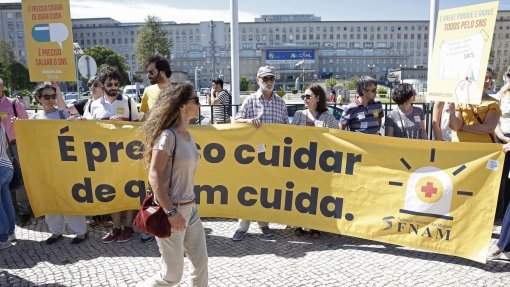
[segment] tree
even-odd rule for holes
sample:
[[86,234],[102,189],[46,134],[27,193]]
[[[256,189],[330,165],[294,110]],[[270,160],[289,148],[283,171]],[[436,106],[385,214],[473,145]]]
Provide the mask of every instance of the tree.
[[121,85],[129,84],[129,77],[127,71],[129,68],[127,64],[127,59],[123,56],[120,55],[114,51],[110,49],[103,46],[96,46],[91,48],[83,50],[85,54],[91,56],[96,62],[98,67],[104,64],[108,64],[108,65],[116,67],[119,71],[121,75]]
[[241,76],[240,79],[240,91],[248,91],[249,85],[250,84],[248,80],[245,76]]
[[332,88],[337,84],[337,80],[335,78],[331,77],[326,80],[325,81],[325,85],[330,88]]
[[140,27],[140,33],[139,33],[135,43],[135,56],[139,64],[143,65],[145,61],[149,56],[153,54],[158,53],[164,56],[168,59],[170,59],[170,49],[172,44],[168,38],[166,30],[164,30],[160,18],[156,16],[149,16],[145,20],[145,24]]
[[27,68],[22,64],[18,62],[12,62],[7,69],[9,77],[10,83],[10,88],[14,90],[33,90],[37,84],[30,82],[29,72]]
[[347,89],[352,90],[356,90],[356,84],[359,79],[359,77],[355,76],[353,76],[347,84]]
[[15,56],[14,52],[9,44],[5,41],[0,41],[0,63],[3,63],[4,67],[6,67],[10,64],[16,59]]

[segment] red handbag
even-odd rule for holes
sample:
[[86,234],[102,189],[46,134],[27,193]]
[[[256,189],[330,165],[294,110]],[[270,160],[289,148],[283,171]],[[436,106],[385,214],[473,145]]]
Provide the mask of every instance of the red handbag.
[[[134,223],[137,228],[146,233],[148,233],[160,238],[166,238],[171,236],[171,226],[167,215],[163,209],[155,200],[152,190],[149,185],[149,188],[137,215],[135,218]],[[174,163],[176,147],[177,144],[174,131],[170,129],[174,135],[175,143],[174,148],[172,154],[172,164],[170,176],[170,182],[169,186],[172,187],[172,175]]]
[[146,233],[148,233],[161,238],[166,238],[171,236],[171,226],[169,222],[166,214],[162,207],[155,202],[153,193],[149,190],[134,221],[135,226],[139,229]]

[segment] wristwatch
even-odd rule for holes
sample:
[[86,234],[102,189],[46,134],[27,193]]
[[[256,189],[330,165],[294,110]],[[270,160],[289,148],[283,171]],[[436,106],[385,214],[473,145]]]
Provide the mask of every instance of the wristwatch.
[[172,217],[177,213],[177,209],[175,208],[173,208],[166,212],[167,217]]

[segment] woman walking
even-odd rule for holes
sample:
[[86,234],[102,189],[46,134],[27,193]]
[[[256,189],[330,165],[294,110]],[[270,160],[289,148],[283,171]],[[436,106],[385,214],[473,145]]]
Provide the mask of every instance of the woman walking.
[[[144,158],[149,170],[149,182],[157,200],[166,213],[173,232],[169,238],[156,238],[161,256],[161,268],[160,272],[148,280],[140,284],[140,286],[173,286],[178,285],[182,277],[184,261],[183,254],[191,261],[194,270],[191,275],[191,286],[207,286],[208,278],[208,257],[204,229],[194,202],[194,176],[200,157],[193,138],[188,129],[188,124],[190,120],[198,117],[199,107],[199,99],[191,84],[180,84],[175,86],[169,86],[162,92],[157,103],[151,111],[149,118],[144,124],[142,128],[146,134]],[[171,158],[174,153],[176,158]]]

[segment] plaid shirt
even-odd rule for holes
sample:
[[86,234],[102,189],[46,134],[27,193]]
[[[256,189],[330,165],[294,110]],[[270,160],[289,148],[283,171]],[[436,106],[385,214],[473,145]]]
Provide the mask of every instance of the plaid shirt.
[[262,123],[276,123],[289,124],[288,114],[285,102],[278,96],[273,93],[269,101],[265,99],[263,95],[260,89],[253,94],[249,95],[244,101],[240,109],[236,115],[234,119],[248,119],[259,118]]

